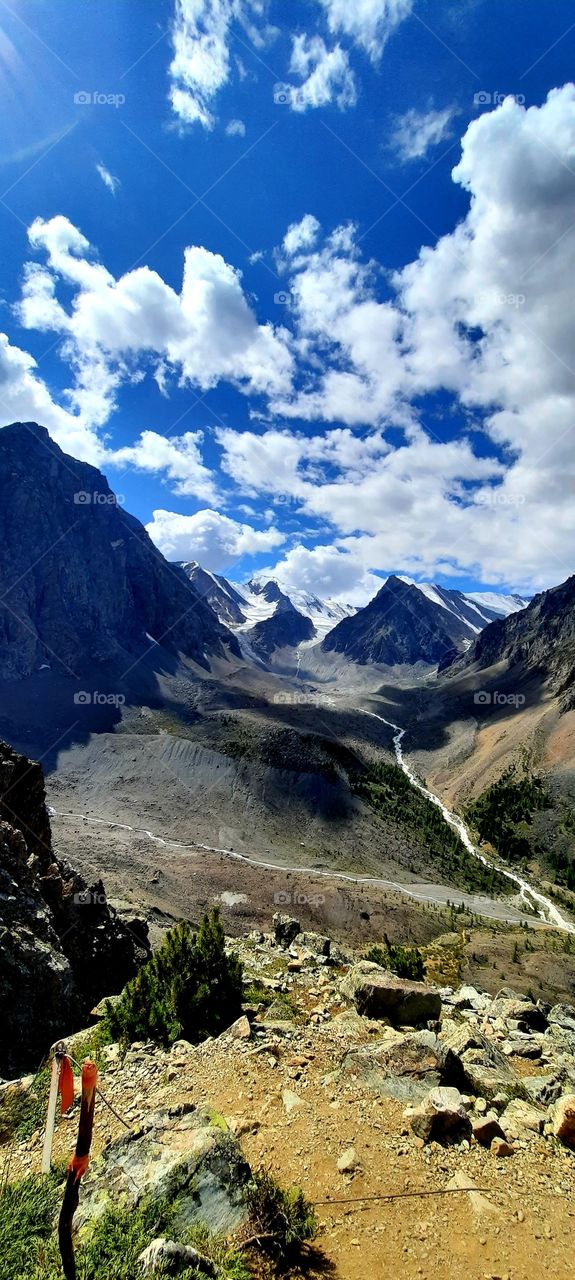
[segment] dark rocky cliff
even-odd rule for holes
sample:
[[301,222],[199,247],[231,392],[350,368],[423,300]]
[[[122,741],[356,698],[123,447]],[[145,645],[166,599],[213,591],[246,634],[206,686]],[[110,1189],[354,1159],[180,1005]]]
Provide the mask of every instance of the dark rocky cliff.
[[17,754],[6,744],[0,741],[0,988],[2,992],[2,1035],[0,1039],[0,1075],[7,1077],[36,1067],[55,1039],[85,1024],[90,1008],[104,995],[119,991],[149,953],[146,924],[137,918],[125,924],[107,902],[102,882],[91,886],[69,866],[58,859],[52,849],[49,817],[45,802],[44,781],[40,766]]
[[237,641],[215,616],[179,567],[169,564],[153,544],[142,524],[124,510],[99,470],[64,454],[42,426],[32,423],[16,423],[0,431],[0,678],[22,678],[46,666],[63,675],[82,675],[97,664],[113,666],[121,674],[158,645],[161,651],[193,660],[208,668],[210,655],[239,654]]
[[414,664],[421,662],[432,664],[438,663],[457,648],[460,652],[468,636],[468,630],[464,622],[440,606],[428,600],[417,587],[408,584],[392,575],[369,604],[350,617],[344,619],[327,635],[322,644],[323,651],[342,653],[359,664],[375,663],[389,665]]

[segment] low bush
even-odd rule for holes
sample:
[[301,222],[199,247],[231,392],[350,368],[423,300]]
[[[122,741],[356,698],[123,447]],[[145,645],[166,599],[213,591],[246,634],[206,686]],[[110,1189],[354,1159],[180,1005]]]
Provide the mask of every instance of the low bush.
[[188,922],[182,922],[167,934],[160,948],[127,985],[118,1002],[107,1006],[106,1022],[112,1036],[124,1043],[150,1039],[168,1045],[181,1037],[196,1043],[212,1035],[217,1036],[240,1016],[243,990],[241,962],[234,956],[226,953],[224,932],[218,910],[205,916],[197,933]]
[[389,970],[401,978],[417,981],[423,981],[425,977],[425,968],[423,956],[417,947],[412,947],[392,944],[384,934],[384,946],[375,945],[368,950],[365,958]]

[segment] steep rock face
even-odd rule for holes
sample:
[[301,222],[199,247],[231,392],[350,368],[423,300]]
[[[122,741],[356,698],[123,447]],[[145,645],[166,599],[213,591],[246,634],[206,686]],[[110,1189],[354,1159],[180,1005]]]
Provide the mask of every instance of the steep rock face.
[[182,562],[181,568],[197,592],[209,605],[222,623],[236,626],[243,624],[246,620],[241,608],[243,602],[241,596],[226,579],[203,569],[196,561]]
[[258,592],[267,602],[275,602],[275,610],[270,616],[256,623],[246,634],[251,646],[258,655],[265,659],[270,657],[275,650],[288,646],[294,647],[305,641],[313,639],[315,630],[312,620],[297,610],[289,599],[272,580],[258,588]]
[[456,648],[461,651],[469,637],[469,631],[465,621],[431,601],[416,587],[392,575],[371,602],[352,617],[344,619],[327,635],[322,644],[323,651],[342,653],[359,664],[376,663],[388,665],[413,664],[420,662],[436,664]]
[[457,666],[458,670],[472,666],[482,670],[505,660],[510,667],[521,666],[526,673],[538,671],[548,678],[556,692],[565,696],[565,706],[572,706],[575,695],[575,575],[558,586],[535,596],[526,609],[489,625],[478,637],[473,646]]
[[67,456],[50,438],[46,430],[34,423],[16,423],[0,431],[0,678],[20,678],[48,665],[61,674],[81,675],[96,664],[113,663],[125,670],[154,647],[154,640],[171,654],[181,654],[206,667],[209,654],[239,653],[237,642],[202,600],[179,567],[169,565],[151,541],[142,525],[125,511],[98,469]]
[[89,887],[84,879],[54,856],[41,768],[0,741],[0,987],[2,991],[3,1034],[0,1040],[0,1074],[5,1076],[36,1067],[53,1040],[85,1022],[92,1006],[104,995],[121,989],[149,953],[146,923],[136,920],[127,927],[107,903],[102,882]]

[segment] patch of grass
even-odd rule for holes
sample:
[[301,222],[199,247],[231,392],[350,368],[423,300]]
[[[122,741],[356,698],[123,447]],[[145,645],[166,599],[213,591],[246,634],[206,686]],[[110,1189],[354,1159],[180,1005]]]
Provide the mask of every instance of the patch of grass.
[[[63,1191],[64,1169],[52,1172],[48,1177],[31,1176],[9,1186],[0,1199],[0,1255],[2,1259],[2,1280],[61,1280],[62,1272],[54,1225]],[[109,1208],[96,1222],[87,1239],[76,1247],[77,1271],[82,1280],[133,1280],[139,1275],[138,1256],[158,1236],[175,1237],[172,1226],[177,1213],[177,1203],[145,1201],[135,1209]],[[192,1245],[213,1262],[218,1280],[249,1280],[249,1272],[240,1254],[209,1232],[206,1226],[198,1225],[186,1231],[180,1238],[181,1242]],[[179,1273],[180,1280],[197,1280],[199,1273],[195,1267]]]
[[314,1239],[317,1233],[318,1224],[311,1205],[305,1198],[300,1188],[285,1191],[268,1172],[261,1170],[255,1173],[246,1193],[254,1232],[261,1241],[261,1247],[272,1255],[279,1265],[286,1267],[297,1260],[305,1243]]
[[[44,1126],[51,1073],[51,1061],[47,1059],[38,1072],[29,1090],[24,1093],[16,1090],[8,1092],[0,1107],[0,1126],[3,1142],[15,1137],[19,1141],[27,1139]],[[101,1075],[105,1069],[105,1061],[102,1057],[102,1048],[112,1040],[105,1023],[100,1022],[74,1043],[73,1055],[77,1062],[82,1062],[85,1058],[89,1058],[97,1063]]]

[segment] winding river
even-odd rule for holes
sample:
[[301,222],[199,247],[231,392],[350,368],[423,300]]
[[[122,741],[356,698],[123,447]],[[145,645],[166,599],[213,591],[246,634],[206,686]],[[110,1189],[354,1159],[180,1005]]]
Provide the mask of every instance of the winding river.
[[363,713],[372,716],[387,725],[393,732],[393,743],[397,762],[412,784],[429,800],[440,809],[445,819],[458,833],[466,849],[485,866],[494,869],[518,886],[521,898],[529,908],[537,911],[542,920],[565,932],[575,934],[575,925],[569,922],[552,902],[518,875],[493,863],[474,846],[463,820],[447,808],[444,803],[419,780],[405,758],[402,743],[406,730],[372,711],[368,711],[362,708]]

